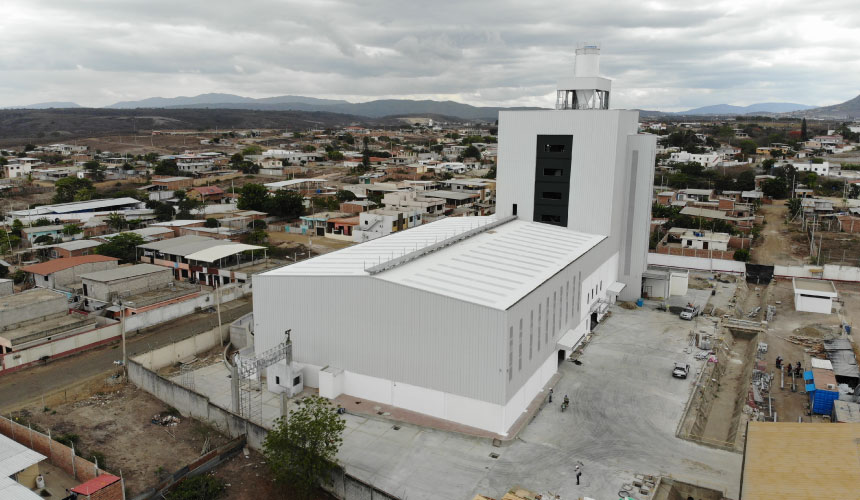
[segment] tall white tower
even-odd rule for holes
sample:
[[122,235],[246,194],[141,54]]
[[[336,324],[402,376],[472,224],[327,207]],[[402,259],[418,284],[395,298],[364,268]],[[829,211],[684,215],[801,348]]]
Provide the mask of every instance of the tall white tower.
[[556,110],[518,111],[499,112],[499,159],[496,209],[499,216],[516,215],[521,219],[562,226],[574,231],[607,236],[598,254],[616,259],[618,263],[617,279],[627,285],[620,297],[625,300],[637,298],[641,291],[641,274],[645,270],[656,145],[655,135],[638,135],[638,111],[609,110],[611,81],[599,76],[599,48],[593,44],[582,44],[576,51],[574,77],[559,84]]
[[559,83],[557,92],[556,109],[562,110],[609,109],[609,97],[611,86],[611,80],[599,76],[599,59],[600,49],[597,44],[584,43],[577,47],[573,78]]

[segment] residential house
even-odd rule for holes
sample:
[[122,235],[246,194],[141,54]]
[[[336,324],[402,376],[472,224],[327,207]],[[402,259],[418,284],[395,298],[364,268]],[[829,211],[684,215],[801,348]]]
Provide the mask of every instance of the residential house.
[[234,270],[257,262],[261,259],[265,259],[266,252],[265,247],[237,243],[199,235],[187,235],[169,239],[145,243],[138,246],[141,255],[139,259],[141,263],[149,263],[167,267],[173,270],[175,279],[182,281],[186,280],[211,285],[220,285],[235,282],[245,283],[249,277],[245,274]]
[[36,287],[69,291],[76,287],[81,281],[81,275],[92,272],[116,268],[118,264],[118,259],[106,256],[89,254],[91,255],[78,256],[52,260],[45,262],[21,267],[22,271],[32,274],[33,282]]
[[187,192],[187,197],[190,199],[204,202],[204,203],[208,202],[217,203],[221,202],[224,198],[224,192],[220,187],[214,186],[199,186],[191,188]]
[[73,257],[86,256],[93,252],[95,248],[101,244],[99,241],[93,240],[81,239],[52,245],[50,255],[52,259],[68,258]]
[[[446,199],[425,194],[427,191],[394,191],[385,194],[382,200],[386,208],[393,209],[418,210],[421,214],[441,214],[445,211]],[[439,191],[432,191],[429,193],[435,193]]]
[[339,208],[341,212],[353,214],[364,212],[370,210],[376,206],[376,203],[368,200],[351,200],[353,201],[342,202]]
[[719,153],[711,153],[697,154],[681,151],[682,152],[671,153],[668,163],[684,163],[693,162],[701,164],[705,169],[715,168],[723,158]]
[[44,226],[25,227],[21,229],[22,235],[22,240],[27,241],[31,246],[37,243],[35,241],[41,237],[48,237],[54,240],[63,238],[64,225],[46,225]]
[[422,224],[423,217],[421,213],[418,209],[377,209],[365,212],[359,214],[359,225],[352,229],[353,236],[353,240],[358,243],[367,241],[411,228]]
[[177,176],[171,177],[153,177],[150,184],[163,188],[163,190],[172,191],[188,189],[193,186],[193,180],[191,177]]

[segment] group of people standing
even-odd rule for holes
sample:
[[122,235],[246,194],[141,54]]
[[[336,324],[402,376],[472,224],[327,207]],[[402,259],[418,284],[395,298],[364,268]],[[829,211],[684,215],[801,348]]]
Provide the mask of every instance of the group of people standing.
[[[803,374],[802,366],[799,360],[793,368],[792,363],[785,364],[785,368],[786,376],[791,376],[793,372],[797,377],[801,377]],[[784,360],[779,356],[777,356],[775,365],[778,370],[782,370]]]

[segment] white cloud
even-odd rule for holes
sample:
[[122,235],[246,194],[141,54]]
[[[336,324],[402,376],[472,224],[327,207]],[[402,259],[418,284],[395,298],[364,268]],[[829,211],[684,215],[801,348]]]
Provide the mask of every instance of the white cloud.
[[800,0],[691,2],[687,0],[621,0],[590,6],[580,2],[494,0],[481,2],[383,0],[357,3],[344,0],[289,1],[285,0],[205,1],[146,0],[70,2],[66,0],[6,0],[0,25],[0,106],[59,100],[94,106],[155,96],[193,95],[208,92],[225,92],[257,97],[288,94],[361,100],[405,97],[459,100],[478,105],[552,105],[555,82],[572,72],[573,48],[578,41],[600,41],[603,50],[602,73],[614,80],[613,106],[673,110],[720,103],[747,104],[768,100],[830,105],[858,94],[860,40],[856,36],[860,10],[847,8],[844,1],[820,0],[813,6]]

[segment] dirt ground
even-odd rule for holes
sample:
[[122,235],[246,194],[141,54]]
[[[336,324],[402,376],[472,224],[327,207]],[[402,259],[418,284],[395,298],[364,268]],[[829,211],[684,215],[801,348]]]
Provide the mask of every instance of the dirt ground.
[[766,224],[762,228],[759,242],[751,249],[751,259],[752,263],[769,265],[776,264],[787,265],[804,263],[804,257],[809,253],[804,251],[807,247],[806,237],[800,230],[786,223],[784,219],[786,211],[785,202],[776,200],[772,205],[762,205],[757,213],[764,216]]
[[[214,470],[214,475],[225,481],[227,486],[223,500],[261,500],[266,499],[279,500],[297,500],[302,498],[290,489],[275,484],[266,466],[263,456],[251,450],[248,459],[241,452]],[[324,492],[320,491],[307,500],[329,500],[333,498]]]
[[165,404],[130,384],[117,385],[115,391],[101,394],[76,402],[48,409],[33,407],[26,411],[30,421],[45,430],[50,430],[54,438],[67,434],[75,434],[79,436],[78,448],[83,456],[89,459],[92,453],[99,452],[105,456],[105,469],[117,474],[121,471],[130,494],[135,495],[176,471],[199,456],[208,436],[211,448],[218,446],[229,440],[213,429],[195,420],[181,417],[181,422],[176,427],[163,427],[149,422],[154,415],[169,410]]
[[301,244],[307,246],[309,243],[313,253],[318,254],[326,253],[348,247],[355,243],[348,241],[337,240],[330,238],[289,233],[279,231],[275,232],[269,232],[269,240],[270,244],[278,246],[285,244],[289,249],[295,244]]

